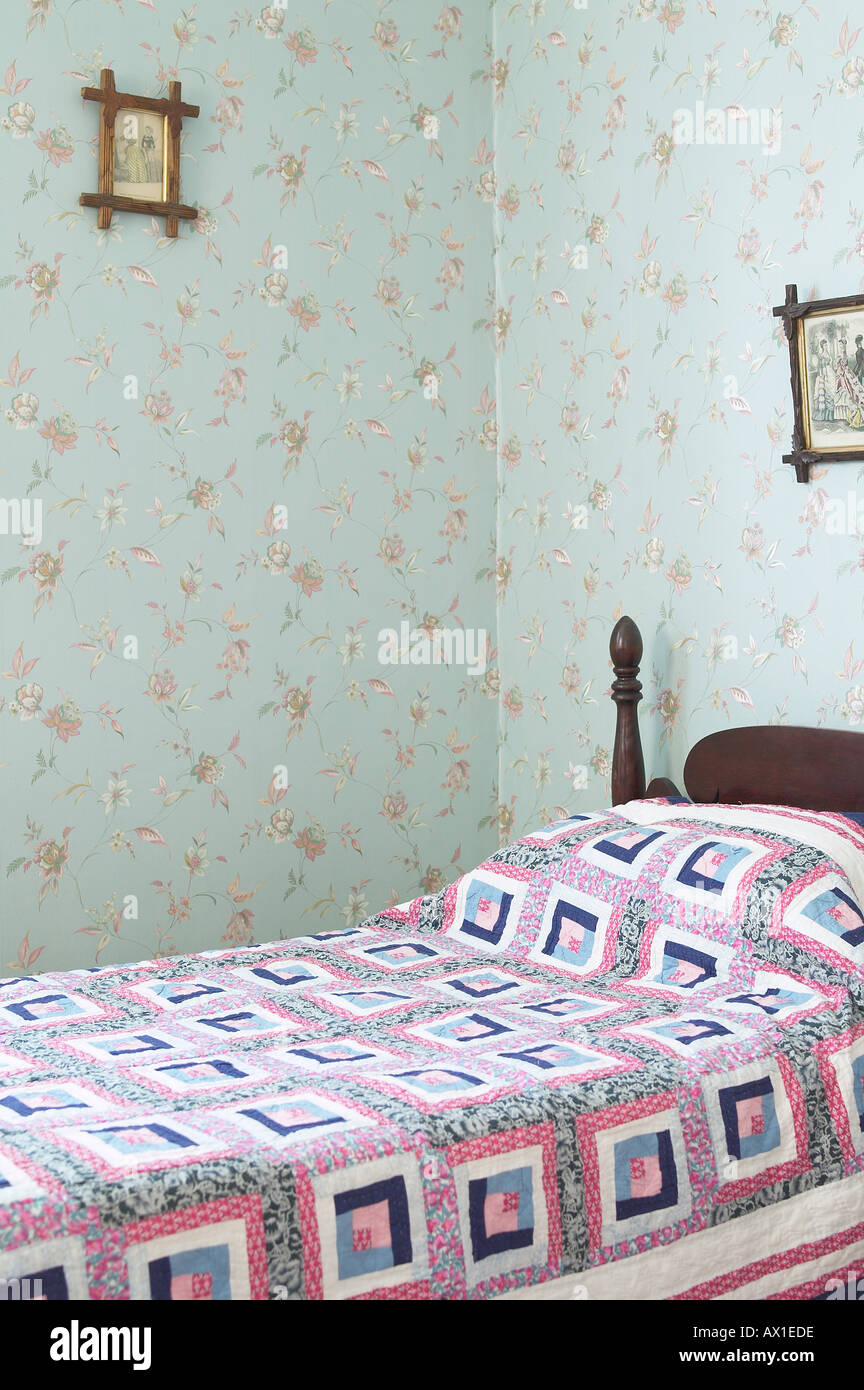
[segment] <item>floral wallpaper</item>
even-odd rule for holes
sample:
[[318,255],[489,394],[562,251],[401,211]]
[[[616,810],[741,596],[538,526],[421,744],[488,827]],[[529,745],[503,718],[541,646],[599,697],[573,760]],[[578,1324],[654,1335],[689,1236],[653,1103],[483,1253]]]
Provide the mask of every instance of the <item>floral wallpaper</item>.
[[[4,18],[2,291],[2,653],[2,973],[113,962],[340,927],[398,899],[438,887],[494,845],[495,695],[484,660],[420,663],[379,661],[379,632],[493,633],[495,587],[476,572],[494,565],[495,459],[484,447],[494,396],[494,358],[474,320],[488,314],[493,227],[479,188],[489,166],[490,103],[478,97],[471,71],[489,63],[485,32],[460,8],[311,2],[300,15],[275,4],[248,10],[223,0],[181,8],[164,0],[14,0]],[[181,196],[201,213],[173,242],[152,218],[117,213],[104,233],[77,197],[96,188],[97,108],[79,95],[111,65],[118,89],[159,96],[175,78],[201,115],[184,123]]]
[[645,0],[581,7],[527,2],[496,8],[496,237],[500,292],[496,324],[501,478],[497,570],[502,711],[500,819],[516,832],[551,815],[558,804],[581,810],[606,801],[612,733],[608,701],[608,640],[612,619],[624,611],[638,620],[645,640],[641,718],[648,773],[680,779],[686,751],[702,736],[728,724],[783,722],[846,727],[864,724],[864,637],[861,630],[864,514],[861,470],[853,463],[817,470],[806,488],[782,462],[792,434],[788,349],[772,307],[783,303],[785,283],[797,283],[801,301],[864,291],[864,199],[856,193],[864,166],[864,33],[852,8],[833,0],[787,8],[729,0]]
[[[864,202],[854,194],[864,150],[864,37],[844,4],[771,9],[739,0],[507,0],[480,7],[300,0],[299,7],[131,0],[13,0],[3,30],[0,408],[5,412],[0,511],[0,776],[3,780],[0,972],[58,969],[208,948],[354,923],[385,902],[433,891],[529,824],[608,800],[612,731],[607,644],[613,618],[628,610],[645,635],[643,730],[650,771],[678,777],[689,744],[725,722],[864,723],[858,468],[823,469],[805,489],[782,462],[791,434],[787,349],[771,310],[794,280],[803,299],[864,289]],[[118,213],[105,232],[77,197],[96,188],[96,108],[79,96],[107,65],[120,88],[160,96],[176,78],[202,114],[184,124],[181,196],[201,211],[174,242],[152,218]]]

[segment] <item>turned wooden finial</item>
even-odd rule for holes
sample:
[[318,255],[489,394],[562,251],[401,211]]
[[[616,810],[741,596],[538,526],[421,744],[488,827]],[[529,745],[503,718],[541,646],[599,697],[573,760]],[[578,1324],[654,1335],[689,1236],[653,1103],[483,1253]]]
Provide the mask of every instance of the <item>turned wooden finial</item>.
[[[635,677],[638,673],[643,651],[643,641],[638,627],[629,616],[622,616],[615,625],[610,640],[610,655],[616,675],[623,677],[628,674]],[[641,686],[636,682],[637,688],[641,690]]]
[[643,650],[643,643],[639,629],[630,617],[624,616],[615,624],[610,641],[610,652],[615,678],[611,687],[611,696],[617,707],[616,728],[612,769],[612,797],[614,805],[643,797],[645,790],[644,761],[638,723],[637,706],[642,697],[642,687],[638,677]]

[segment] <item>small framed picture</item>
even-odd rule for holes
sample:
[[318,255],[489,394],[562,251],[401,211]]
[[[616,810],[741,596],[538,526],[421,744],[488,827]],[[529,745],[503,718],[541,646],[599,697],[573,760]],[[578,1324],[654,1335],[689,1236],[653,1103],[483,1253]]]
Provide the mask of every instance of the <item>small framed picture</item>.
[[798,320],[799,341],[806,406],[804,413],[805,441],[808,448],[841,451],[864,450],[864,309],[864,298],[859,309],[819,311]]
[[180,201],[180,145],[183,119],[198,117],[200,107],[183,102],[180,81],[169,82],[167,98],[151,98],[117,91],[113,70],[102,69],[99,88],[82,87],[82,98],[100,104],[98,164],[98,192],[80,194],[79,205],[97,209],[97,225],[101,230],[110,227],[113,211],[120,211],[165,217],[167,237],[177,237],[181,220],[195,220],[199,210]]
[[786,303],[773,309],[774,315],[782,318],[789,345],[794,416],[792,453],[783,459],[795,467],[799,481],[809,481],[811,466],[846,461],[864,461],[864,296],[859,295],[798,304],[796,285],[786,286]]
[[166,117],[129,108],[119,108],[114,121],[114,163],[113,192],[118,195],[152,201],[167,201],[166,164],[167,142],[165,134]]

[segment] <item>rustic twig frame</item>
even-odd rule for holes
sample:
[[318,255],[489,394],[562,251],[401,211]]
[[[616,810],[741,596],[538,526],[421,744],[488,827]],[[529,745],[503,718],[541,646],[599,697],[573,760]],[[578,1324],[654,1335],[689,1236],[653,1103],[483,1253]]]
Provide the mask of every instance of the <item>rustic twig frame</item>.
[[[792,453],[783,456],[783,462],[794,466],[798,482],[809,483],[811,466],[864,460],[864,294],[799,303],[796,284],[785,286],[785,304],[773,308],[773,316],[781,318],[789,346],[793,405],[793,428]],[[846,435],[861,429],[860,440],[832,446],[813,437],[820,432],[826,433],[816,421],[820,418],[836,425],[835,404],[841,397],[845,398],[842,406],[847,424]],[[839,331],[842,343],[846,334],[842,322],[850,314],[848,334],[860,327],[855,361],[850,361],[847,353],[835,354],[834,343]],[[819,347],[815,360],[807,341],[807,330],[821,332],[820,322],[825,322],[825,352]],[[842,416],[838,436],[844,437]]]
[[[180,81],[170,81],[168,98],[151,98],[117,91],[112,69],[101,69],[100,87],[82,87],[82,99],[100,103],[98,174],[98,193],[81,193],[78,204],[97,209],[97,227],[109,229],[114,210],[165,217],[167,237],[178,237],[180,220],[195,220],[199,210],[180,202],[180,142],[183,117],[198,117],[200,107],[182,101]],[[120,184],[124,189],[140,187],[150,195],[156,190],[161,196],[136,197],[115,190],[115,175],[125,167],[128,180]],[[123,147],[118,146],[117,118],[122,113],[126,123],[118,134]],[[136,113],[140,113],[145,132],[139,139]]]

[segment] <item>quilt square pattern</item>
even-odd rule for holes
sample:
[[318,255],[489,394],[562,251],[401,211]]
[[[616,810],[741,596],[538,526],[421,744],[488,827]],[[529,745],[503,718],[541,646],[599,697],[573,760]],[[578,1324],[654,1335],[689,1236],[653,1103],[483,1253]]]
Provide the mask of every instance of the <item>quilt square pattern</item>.
[[486,1141],[467,1141],[448,1150],[448,1159],[454,1174],[463,1237],[466,1278],[469,1290],[484,1289],[492,1280],[512,1284],[512,1275],[525,1270],[558,1271],[561,1254],[557,1184],[551,1180],[554,1174],[554,1129],[547,1123],[495,1136]]
[[517,1030],[513,1024],[484,1011],[461,1011],[447,1015],[406,1030],[406,1035],[412,1035],[424,1041],[460,1050],[508,1037],[517,1037]]
[[0,999],[0,1034],[55,1025],[61,1022],[75,1022],[105,1016],[106,1010],[87,998],[48,987],[35,989],[18,999]]
[[696,1056],[720,1046],[732,1044],[750,1035],[750,1030],[731,1017],[724,1019],[700,1012],[664,1018],[623,1027],[620,1032],[625,1035],[645,1041],[663,1051],[679,1057]]
[[312,1287],[325,1299],[345,1299],[407,1286],[423,1286],[429,1275],[428,1243],[418,1157],[409,1152],[311,1178],[317,1239],[314,1244],[307,1224],[303,1255],[310,1271]]
[[75,1234],[54,1239],[41,1240],[4,1252],[0,1250],[0,1279],[7,1288],[16,1280],[19,1287],[26,1283],[31,1296],[49,1301],[87,1300],[87,1262],[84,1236]]
[[309,1142],[372,1124],[372,1119],[332,1097],[312,1092],[265,1095],[216,1112],[221,1118],[244,1129],[260,1143],[279,1146]]
[[125,985],[118,988],[117,993],[124,996],[167,1011],[180,1009],[187,1005],[200,1005],[203,1001],[226,994],[226,988],[205,976],[183,979],[158,979],[132,985]]
[[185,1021],[187,1026],[194,1031],[211,1038],[249,1038],[314,1028],[315,1024],[294,1017],[263,1005],[256,1004],[243,1007],[230,1007],[222,1011],[194,1017]]
[[615,1212],[617,1222],[672,1207],[678,1202],[678,1179],[672,1137],[669,1130],[655,1130],[618,1141],[614,1150]]
[[359,987],[323,991],[315,996],[316,1001],[329,1010],[348,1018],[372,1018],[398,1011],[405,1011],[424,1001],[424,996],[419,997],[403,990],[357,986]]
[[598,1255],[623,1242],[635,1242],[659,1232],[681,1234],[682,1225],[693,1217],[692,1191],[681,1118],[674,1096],[660,1096],[641,1102],[630,1102],[603,1112],[577,1118],[576,1127],[584,1162],[590,1238],[593,1251]]
[[300,1044],[294,1047],[274,1051],[268,1056],[291,1067],[297,1066],[323,1074],[329,1071],[340,1072],[367,1068],[373,1065],[387,1065],[398,1060],[394,1052],[350,1038]]
[[498,1057],[506,1063],[517,1066],[521,1071],[531,1077],[553,1084],[566,1079],[586,1079],[590,1076],[606,1075],[635,1066],[631,1060],[615,1056],[583,1045],[561,1040],[532,1043],[516,1049],[499,1052]]
[[224,1149],[224,1144],[186,1122],[186,1118],[169,1112],[127,1121],[116,1121],[89,1128],[69,1126],[56,1132],[56,1141],[83,1159],[105,1177],[114,1179],[123,1173],[189,1164],[213,1156]]
[[562,994],[548,998],[521,1004],[520,1011],[527,1017],[533,1020],[556,1020],[562,1023],[593,1021],[615,1013],[627,1004],[606,1001],[579,994]]
[[529,1248],[534,1244],[533,1177],[531,1166],[526,1165],[491,1174],[487,1177],[470,1179],[468,1185],[468,1206],[472,1252],[475,1262],[503,1251],[514,1251]]
[[788,902],[783,902],[780,920],[772,930],[785,939],[804,944],[818,955],[829,960],[864,962],[864,915],[859,905],[849,896],[848,887],[832,873],[818,878]]
[[21,993],[29,993],[40,984],[37,976],[31,975],[22,976],[16,975],[0,979],[0,1000],[11,998]]
[[608,820],[608,814],[589,814],[579,814],[554,822],[547,826],[533,831],[523,837],[524,842],[541,845],[552,845],[564,840],[589,826]]
[[706,837],[695,844],[691,843],[671,862],[663,884],[669,893],[685,902],[717,911],[730,912],[734,909],[737,893],[749,871],[754,870],[769,851],[756,848],[753,843],[725,835],[721,837]]
[[448,929],[448,935],[487,952],[500,952],[506,948],[515,934],[526,895],[528,885],[519,878],[491,870],[482,869],[464,877],[458,884],[452,921]]
[[359,947],[349,954],[356,954],[358,958],[382,970],[397,971],[430,964],[442,957],[442,952],[425,941],[407,939],[394,941],[378,942]]
[[802,908],[802,915],[812,921],[821,929],[851,947],[857,947],[864,944],[864,915],[851,898],[838,887],[833,887],[817,895]]
[[761,1020],[772,1022],[790,1021],[827,1006],[827,1001],[825,996],[805,983],[779,974],[761,973],[750,988],[718,998],[714,1002],[714,1006],[725,1013],[731,1012],[754,1022]]
[[147,1085],[164,1094],[171,1095],[200,1095],[263,1080],[268,1072],[255,1062],[245,1057],[206,1056],[185,1058],[153,1065],[138,1065],[126,1069],[126,1074],[137,1083]]
[[156,1057],[169,1057],[190,1049],[190,1042],[168,1029],[147,1026],[136,1032],[123,1032],[119,1031],[88,1036],[73,1036],[67,1039],[60,1039],[58,1045],[61,1050],[90,1063],[121,1065],[125,1063],[149,1060]]
[[319,945],[324,948],[334,947],[338,948],[347,943],[372,936],[372,932],[367,928],[356,926],[335,929],[330,931],[324,931],[310,934],[305,940],[312,944]]
[[252,985],[276,993],[281,993],[313,984],[318,981],[332,981],[333,976],[321,966],[307,961],[294,958],[279,958],[248,967],[235,969],[231,973],[232,980]]
[[807,1129],[800,1084],[788,1059],[780,1053],[776,1058],[757,1061],[724,1074],[712,1072],[701,1079],[718,1171],[719,1186],[715,1195],[715,1201],[726,1201],[804,1171],[809,1167]]
[[473,1065],[462,1066],[432,1065],[382,1073],[377,1071],[363,1078],[370,1084],[397,1096],[427,1113],[434,1113],[443,1109],[471,1106],[495,1100],[515,1090],[516,1084],[491,1077]]
[[614,952],[614,941],[609,930],[613,907],[563,883],[552,881],[538,935],[530,953],[531,959],[544,965],[550,965],[574,975],[587,976],[611,965]]
[[155,1301],[220,1301],[230,1299],[230,1266],[226,1248],[221,1244],[190,1251],[185,1251],[151,1260],[148,1268],[150,1297]]
[[19,1126],[47,1124],[54,1126],[68,1122],[80,1122],[82,1118],[119,1108],[117,1102],[76,1082],[36,1082],[0,1091],[0,1126]]
[[409,1232],[408,1205],[404,1181],[383,1179],[378,1182],[348,1193],[339,1193],[334,1200],[340,1278],[350,1277],[410,1262],[412,1253]]
[[630,828],[605,834],[580,846],[578,855],[591,864],[625,878],[632,880],[638,876],[648,858],[673,836],[675,832]]
[[452,998],[479,1000],[497,999],[509,1001],[518,995],[523,995],[533,987],[524,980],[502,971],[489,967],[463,971],[431,982],[433,988]]
[[780,1132],[772,1080],[767,1076],[740,1086],[725,1088],[717,1094],[724,1127],[726,1151],[737,1160],[772,1152],[780,1144]]
[[138,1222],[124,1228],[125,1250],[131,1299],[146,1301],[230,1301],[267,1298],[268,1288],[265,1243],[260,1198],[255,1195],[220,1199]]
[[[658,926],[651,935],[650,929],[642,948],[642,959],[638,983],[638,988],[656,990],[673,998],[686,994],[698,994],[703,987],[715,985],[728,977],[732,962],[732,954],[730,948],[707,938],[685,932]],[[625,989],[631,987],[629,982],[623,983]]]

